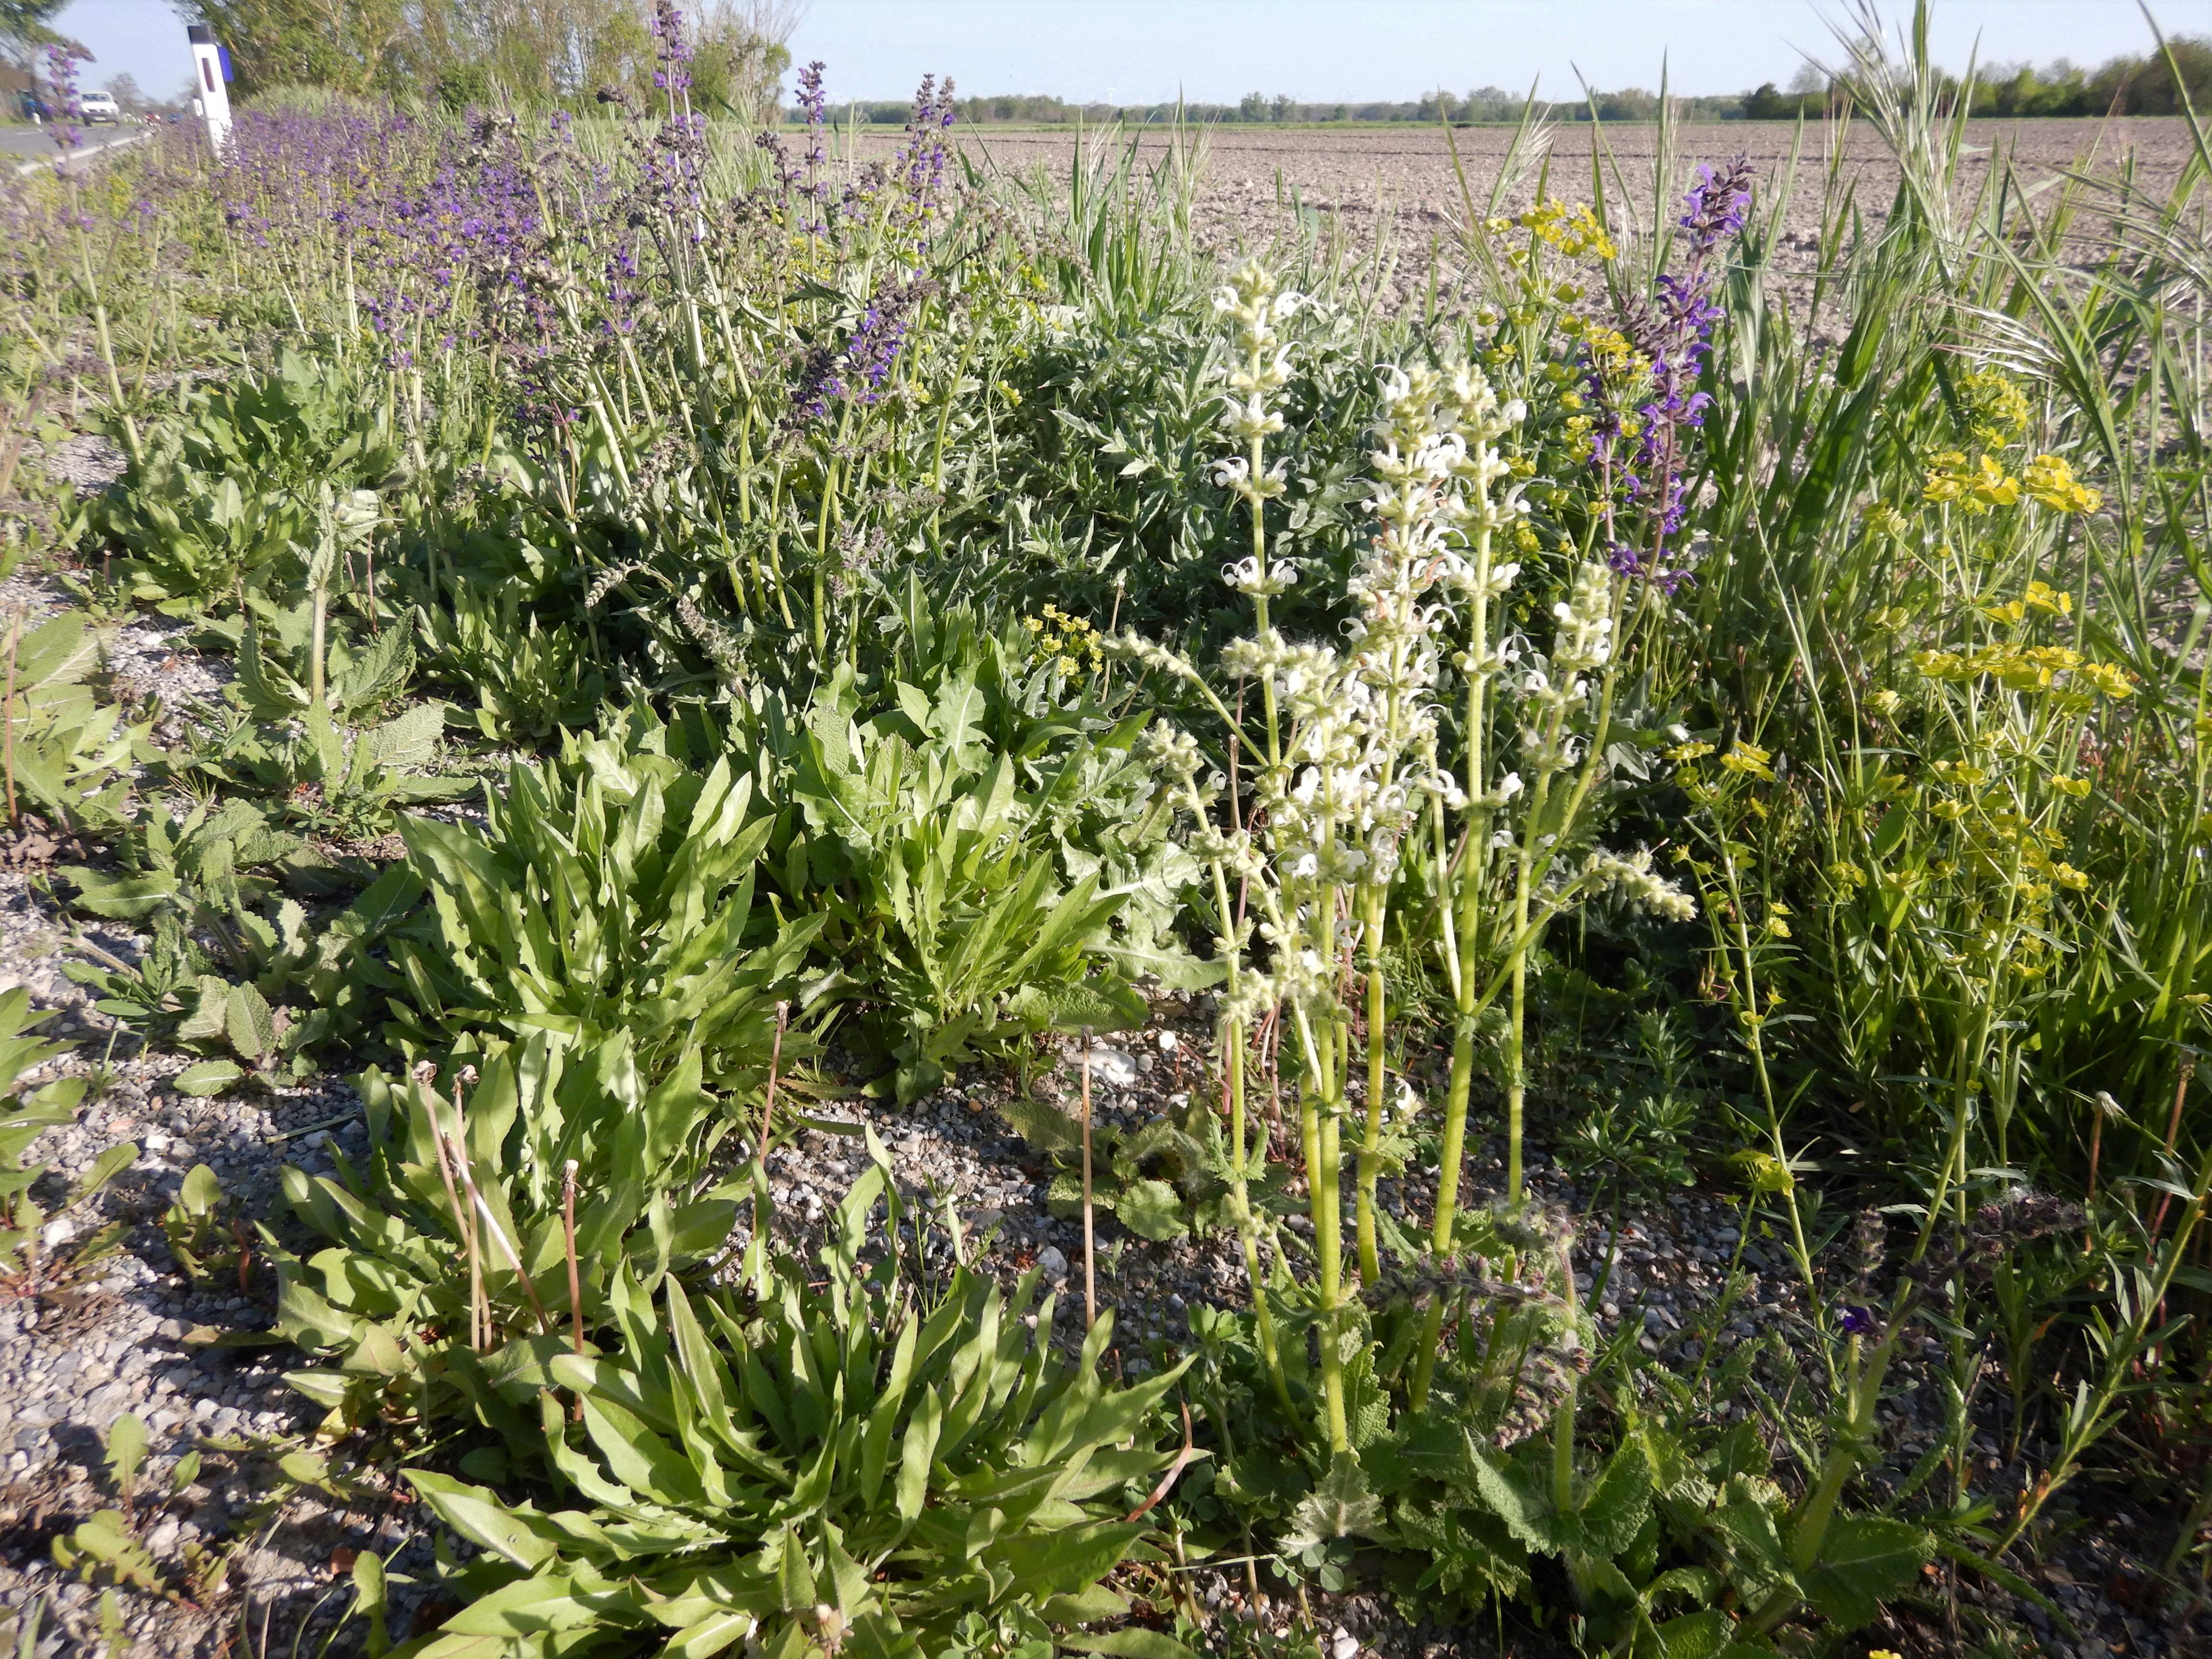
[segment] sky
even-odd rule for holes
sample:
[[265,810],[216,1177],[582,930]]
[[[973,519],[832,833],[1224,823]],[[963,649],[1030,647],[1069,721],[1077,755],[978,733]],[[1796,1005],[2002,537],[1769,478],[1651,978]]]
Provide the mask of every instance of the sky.
[[[1827,53],[1833,40],[1823,19],[1845,15],[1837,0],[812,0],[792,44],[796,61],[824,60],[832,99],[906,98],[924,72],[951,74],[965,94],[1049,93],[1079,100],[1134,104],[1163,101],[1232,102],[1250,90],[1317,102],[1411,100],[1441,85],[1460,94],[1485,84],[1519,91],[1540,76],[1547,92],[1572,96],[1578,74],[1596,88],[1656,87],[1663,64],[1677,93],[1723,94],[1790,78],[1808,52]],[[1939,0],[1933,32],[1939,61],[1962,69],[1979,39],[1983,62],[2070,58],[2088,65],[2152,43],[2136,0]],[[56,23],[95,54],[84,84],[100,86],[128,71],[149,94],[168,95],[190,76],[184,26],[167,0],[74,0]],[[2194,33],[2206,27],[2209,0],[2153,0],[2167,29]],[[1891,17],[1910,13],[1901,0],[1882,8]]]

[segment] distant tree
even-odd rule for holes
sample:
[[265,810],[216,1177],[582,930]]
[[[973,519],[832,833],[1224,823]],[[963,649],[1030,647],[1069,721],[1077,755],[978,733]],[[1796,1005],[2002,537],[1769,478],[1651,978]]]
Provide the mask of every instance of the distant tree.
[[406,34],[406,15],[400,0],[172,0],[186,21],[207,24],[229,51],[235,91],[243,95],[286,84],[319,86],[350,93],[366,92],[383,82],[391,58]]
[[1263,93],[1254,91],[1244,95],[1237,107],[1237,118],[1243,121],[1255,122],[1265,120],[1269,103]]
[[[2083,112],[2102,113],[2106,108],[2136,115],[2176,115],[2183,109],[2172,75],[2163,56],[2154,53],[2141,58],[2117,58],[2088,76],[2087,88],[2094,107]],[[2212,103],[2212,36],[2177,36],[2168,45],[2191,105],[2201,113]]]
[[27,68],[40,48],[58,44],[71,44],[51,27],[51,20],[68,4],[70,0],[0,0],[0,58],[20,68]]
[[[725,110],[752,125],[764,125],[773,119],[782,78],[792,62],[788,42],[805,15],[804,0],[721,0],[702,10],[697,27],[692,70],[694,102],[699,108]],[[871,119],[883,119],[881,110],[874,110]]]
[[1278,123],[1285,123],[1294,118],[1296,106],[1292,99],[1287,94],[1279,94],[1272,100],[1270,109],[1272,118]]
[[141,114],[148,106],[148,100],[133,76],[125,71],[110,79],[107,89],[122,112],[127,114]]
[[1767,81],[1744,97],[1743,113],[1745,118],[1754,120],[1771,120],[1794,118],[1796,112],[1796,100],[1784,97],[1773,81]]

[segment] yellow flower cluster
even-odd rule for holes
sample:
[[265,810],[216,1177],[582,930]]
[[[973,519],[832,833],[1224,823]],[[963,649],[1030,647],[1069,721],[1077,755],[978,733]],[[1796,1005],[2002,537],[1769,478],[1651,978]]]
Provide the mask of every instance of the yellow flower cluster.
[[1869,534],[1887,538],[1902,537],[1909,523],[1904,514],[1888,502],[1877,501],[1867,507],[1862,514],[1862,520]]
[[2058,616],[2070,616],[2073,609],[2072,594],[2054,588],[2039,579],[2030,582],[2022,598],[2002,604],[1980,607],[1983,615],[2000,623],[2016,623],[2023,620],[2031,609]]
[[1719,764],[1727,770],[1771,781],[1775,775],[1771,767],[1771,751],[1739,738],[1728,752],[1721,757]]
[[1583,344],[1591,365],[1607,379],[1625,378],[1640,372],[1646,365],[1623,333],[1608,326],[1593,324],[1583,331]]
[[2089,883],[2087,872],[2051,855],[2053,849],[2064,844],[2064,838],[2055,831],[2023,830],[2018,834],[2017,842],[2021,866],[2039,879],[2024,884],[2024,896],[2037,902],[2046,902],[2053,887],[2077,892],[2086,890]]
[[2015,441],[2026,428],[2032,411],[2025,393],[2017,383],[1995,368],[1984,368],[1969,373],[1958,382],[1959,395],[1964,406],[1967,428],[1975,443],[1984,447],[2002,447]]
[[1097,630],[1091,623],[1060,611],[1055,605],[1046,604],[1043,617],[1026,617],[1023,624],[1032,635],[1032,660],[1054,665],[1062,675],[1072,676],[1087,667],[1095,673],[1103,665],[1103,651]]
[[2061,514],[2084,514],[2095,512],[2102,504],[2102,493],[2077,481],[2069,462],[2061,457],[2047,454],[2036,457],[2025,468],[2021,483],[2032,500]]
[[1577,203],[1571,206],[1548,197],[1513,222],[1538,239],[1573,259],[1590,256],[1608,261],[1617,257],[1618,248],[1587,204]]
[[1923,488],[1923,501],[1936,504],[1956,502],[1965,513],[1978,514],[1996,507],[2014,506],[2019,500],[2020,484],[1991,457],[1984,453],[1970,461],[1964,453],[1951,450],[1934,457]]
[[1927,650],[1916,653],[1913,661],[1922,674],[1932,679],[1961,683],[1986,676],[2014,690],[2048,690],[2060,686],[2063,675],[2069,686],[2078,682],[2106,696],[2122,698],[2132,695],[2133,685],[2126,671],[2114,665],[2087,660],[2077,651],[2060,646],[2025,646],[2012,642],[1995,642],[1965,652]]

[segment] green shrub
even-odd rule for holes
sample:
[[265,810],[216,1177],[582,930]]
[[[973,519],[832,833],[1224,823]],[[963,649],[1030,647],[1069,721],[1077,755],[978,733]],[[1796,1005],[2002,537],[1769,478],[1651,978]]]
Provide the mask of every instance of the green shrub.
[[[311,1177],[288,1165],[283,1187],[295,1212],[329,1244],[303,1261],[268,1241],[280,1278],[277,1329],[308,1352],[336,1363],[289,1379],[342,1424],[403,1419],[423,1429],[459,1411],[510,1435],[527,1432],[530,1417],[508,1398],[514,1368],[545,1345],[565,1346],[576,1320],[594,1333],[613,1323],[611,1297],[654,1293],[665,1276],[711,1260],[723,1249],[738,1209],[731,1190],[694,1191],[728,1124],[691,1051],[655,1086],[646,1085],[631,1042],[616,1036],[580,1053],[540,1032],[513,1044],[497,1040],[457,1048],[452,1091],[441,1095],[420,1075],[398,1079],[373,1070],[361,1079],[370,1150],[366,1170],[339,1158],[335,1177]],[[580,1304],[568,1301],[566,1170],[577,1165],[574,1208]]]
[[[796,976],[823,921],[819,914],[783,917],[757,896],[758,860],[774,823],[758,806],[753,781],[719,755],[720,732],[703,719],[668,726],[634,709],[604,735],[567,738],[557,759],[513,768],[483,827],[414,818],[404,824],[410,866],[430,895],[425,924],[392,948],[407,990],[395,1009],[399,1040],[433,1053],[467,1031],[542,1032],[588,1053],[618,1036],[631,1042],[645,1075],[657,1080],[695,1049],[710,1085],[740,1088],[764,1076],[775,1036],[778,1000],[801,1000]],[[794,1033],[787,1054],[810,1052],[805,1034]]]
[[797,717],[764,694],[737,715],[736,741],[755,757],[766,798],[787,805],[766,848],[766,864],[786,902],[823,915],[819,949],[846,993],[860,999],[902,1101],[934,1089],[951,1066],[1042,1029],[1121,1028],[1144,1018],[1129,981],[1145,973],[1176,986],[1210,983],[1210,971],[1183,951],[1173,932],[1179,890],[1196,868],[1168,839],[1155,779],[1132,751],[1143,717],[1113,718],[1091,690],[1051,660],[1034,663],[1026,631],[1012,624],[992,633],[964,608],[935,619],[910,602],[899,650],[869,684],[842,670]]
[[[850,1643],[866,1654],[1045,1654],[1055,1644],[1172,1658],[1176,1644],[1131,1631],[1135,1645],[1053,1631],[1125,1618],[1130,1603],[1101,1582],[1129,1558],[1160,1559],[1133,1513],[1172,1455],[1150,1449],[1148,1423],[1182,1367],[1117,1390],[1099,1376],[1113,1324],[1102,1318],[1073,1361],[1053,1354],[1054,1304],[1031,1272],[1012,1296],[964,1267],[918,1305],[899,1243],[900,1208],[880,1144],[873,1164],[840,1206],[818,1273],[783,1255],[757,1270],[744,1292],[687,1292],[671,1277],[655,1290],[623,1275],[615,1287],[620,1352],[576,1355],[554,1346],[515,1379],[538,1389],[538,1450],[588,1510],[542,1510],[422,1468],[408,1478],[438,1516],[484,1552],[453,1584],[466,1604],[423,1654],[457,1656],[489,1638],[523,1644],[550,1626],[598,1652],[711,1651],[742,1640],[781,1659]],[[878,1204],[888,1203],[888,1231],[871,1267],[862,1262]]]

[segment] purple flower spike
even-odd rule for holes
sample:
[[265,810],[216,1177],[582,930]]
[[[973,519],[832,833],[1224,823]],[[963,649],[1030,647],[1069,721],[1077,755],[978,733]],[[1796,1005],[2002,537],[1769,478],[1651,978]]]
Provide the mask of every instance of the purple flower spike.
[[[1652,303],[1634,307],[1623,319],[1622,334],[1650,366],[1651,392],[1638,409],[1634,449],[1620,452],[1626,423],[1600,364],[1585,350],[1584,387],[1593,409],[1591,464],[1603,480],[1608,557],[1616,573],[1655,581],[1671,595],[1691,574],[1667,563],[1668,547],[1686,520],[1688,502],[1681,461],[1689,433],[1701,428],[1712,398],[1699,386],[1713,327],[1725,314],[1713,297],[1722,268],[1713,256],[1746,223],[1752,199],[1750,162],[1741,156],[1720,171],[1701,165],[1678,222],[1686,257],[1680,270],[1661,276]],[[1615,500],[1640,507],[1644,516],[1644,535],[1634,544],[1617,539],[1613,521]]]

